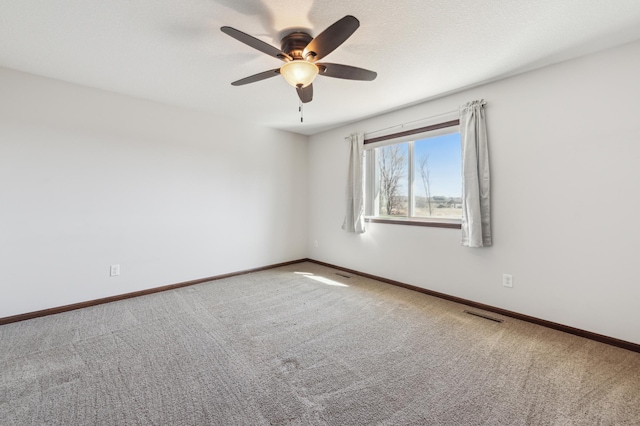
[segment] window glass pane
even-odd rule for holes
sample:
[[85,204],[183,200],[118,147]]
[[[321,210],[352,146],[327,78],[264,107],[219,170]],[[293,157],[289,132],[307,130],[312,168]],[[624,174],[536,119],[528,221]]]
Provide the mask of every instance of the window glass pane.
[[462,214],[461,201],[462,190],[460,133],[454,133],[414,141],[414,156],[413,160],[414,172],[413,186],[414,200],[414,216],[418,217],[439,218],[461,218]]
[[377,192],[375,202],[375,216],[408,216],[408,143],[401,143],[375,149],[376,167],[376,180],[378,184]]

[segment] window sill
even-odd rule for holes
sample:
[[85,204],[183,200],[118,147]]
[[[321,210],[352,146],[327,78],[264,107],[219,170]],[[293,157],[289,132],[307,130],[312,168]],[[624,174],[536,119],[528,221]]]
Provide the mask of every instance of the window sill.
[[407,225],[416,226],[433,227],[457,229],[461,229],[461,224],[459,220],[452,219],[440,221],[431,219],[399,218],[365,217],[365,222],[372,223],[381,223],[390,224]]

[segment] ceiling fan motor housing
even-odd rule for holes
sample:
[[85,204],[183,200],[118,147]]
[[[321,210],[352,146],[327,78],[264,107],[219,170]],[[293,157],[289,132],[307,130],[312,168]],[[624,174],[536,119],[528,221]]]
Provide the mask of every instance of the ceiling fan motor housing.
[[[313,39],[309,34],[302,32],[294,32],[283,37],[281,41],[281,50],[296,60],[300,60],[305,59],[303,56],[303,52],[305,48]],[[308,58],[312,60],[314,58]]]

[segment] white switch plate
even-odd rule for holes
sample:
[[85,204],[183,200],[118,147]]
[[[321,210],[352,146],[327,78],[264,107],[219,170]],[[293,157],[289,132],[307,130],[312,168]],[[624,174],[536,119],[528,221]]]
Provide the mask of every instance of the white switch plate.
[[119,276],[120,274],[120,264],[110,265],[110,276]]

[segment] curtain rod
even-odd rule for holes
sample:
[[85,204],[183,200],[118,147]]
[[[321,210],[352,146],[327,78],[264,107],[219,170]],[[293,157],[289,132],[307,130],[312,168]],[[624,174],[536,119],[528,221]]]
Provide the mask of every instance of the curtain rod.
[[[365,132],[365,139],[373,134],[381,132],[387,130],[393,129],[398,127],[403,128],[408,125],[435,118],[451,114],[459,111],[457,110],[450,111],[435,115],[403,123],[369,132]],[[349,139],[349,137],[345,137],[345,141]]]

